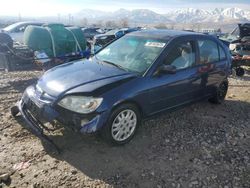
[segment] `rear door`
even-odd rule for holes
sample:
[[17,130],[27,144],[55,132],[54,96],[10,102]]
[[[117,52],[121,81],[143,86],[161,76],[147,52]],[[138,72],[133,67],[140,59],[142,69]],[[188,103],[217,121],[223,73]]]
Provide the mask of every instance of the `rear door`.
[[[198,69],[198,73],[196,74],[200,75],[201,81],[200,85],[201,89],[201,95],[206,96],[213,94],[217,85],[225,78],[225,69],[227,62],[224,50],[221,48],[219,44],[215,41],[211,39],[207,38],[202,38],[197,40],[198,44],[199,54]],[[220,54],[220,50],[223,50],[221,52]]]

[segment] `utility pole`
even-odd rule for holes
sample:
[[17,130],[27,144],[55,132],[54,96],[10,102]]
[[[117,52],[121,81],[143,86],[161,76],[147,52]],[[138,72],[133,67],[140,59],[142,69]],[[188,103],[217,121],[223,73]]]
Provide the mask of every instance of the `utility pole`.
[[68,14],[68,23],[70,26],[71,22],[71,14]]
[[18,16],[18,20],[19,22],[22,21],[21,13],[19,11]]
[[71,22],[73,26],[74,24],[74,16],[71,16]]
[[59,12],[58,15],[58,22],[61,22],[61,16]]

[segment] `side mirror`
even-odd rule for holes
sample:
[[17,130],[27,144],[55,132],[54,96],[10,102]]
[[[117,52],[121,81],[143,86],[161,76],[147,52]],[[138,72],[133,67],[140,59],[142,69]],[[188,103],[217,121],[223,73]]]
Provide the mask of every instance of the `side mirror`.
[[158,68],[155,74],[155,75],[164,74],[175,74],[177,69],[176,68],[175,66],[171,65],[162,65],[159,67]]

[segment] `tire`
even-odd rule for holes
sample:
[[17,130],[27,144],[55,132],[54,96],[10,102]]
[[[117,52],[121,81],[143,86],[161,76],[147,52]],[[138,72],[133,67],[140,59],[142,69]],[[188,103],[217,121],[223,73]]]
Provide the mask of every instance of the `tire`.
[[[13,47],[13,41],[9,34],[3,33],[1,31],[0,36],[0,52],[8,52],[10,47],[11,50]],[[5,44],[6,45],[1,45],[1,44]]]
[[9,55],[7,53],[2,57],[4,58],[3,61],[4,68],[5,72],[10,72],[11,70],[11,64]]
[[[112,111],[110,116],[106,124],[101,131],[101,134],[105,140],[106,140],[110,143],[117,145],[122,145],[128,143],[134,136],[141,122],[141,117],[140,113],[138,109],[135,105],[128,103],[127,104],[123,104],[119,106]],[[126,116],[130,116],[130,121],[128,117],[126,119]]]
[[12,108],[11,106],[11,113],[14,118],[19,112],[19,110],[17,106],[13,106]]
[[237,69],[236,67],[236,75],[240,77],[244,76],[245,72],[245,71],[242,67],[238,67]]
[[210,102],[215,104],[219,104],[223,103],[224,100],[226,96],[228,88],[228,81],[226,80],[227,81],[223,81],[216,89],[215,95],[211,98],[209,100]]

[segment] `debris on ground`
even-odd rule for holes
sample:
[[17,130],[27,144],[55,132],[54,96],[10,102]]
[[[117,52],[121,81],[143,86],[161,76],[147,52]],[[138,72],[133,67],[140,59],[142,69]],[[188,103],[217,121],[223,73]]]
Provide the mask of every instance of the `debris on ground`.
[[21,162],[14,165],[13,168],[16,172],[17,171],[28,168],[30,165],[30,160],[26,162]]
[[0,71],[0,160],[0,173],[5,181],[8,176],[6,173],[16,165],[16,169],[22,169],[8,174],[11,178],[10,187],[126,187],[130,188],[145,187],[157,187],[161,188],[170,187],[220,187],[224,188],[237,187],[250,187],[250,75],[248,71],[242,78],[230,78],[228,95],[225,102],[221,105],[213,105],[206,101],[197,103],[177,111],[160,115],[143,123],[134,139],[129,143],[120,147],[111,146],[104,142],[99,136],[93,135],[89,136],[76,134],[66,130],[61,133],[50,135],[62,150],[61,154],[55,155],[47,146],[20,125],[24,123],[21,117],[13,118],[10,114],[9,110],[21,96],[25,88],[30,84],[34,84],[42,72],[25,71],[6,73]]

